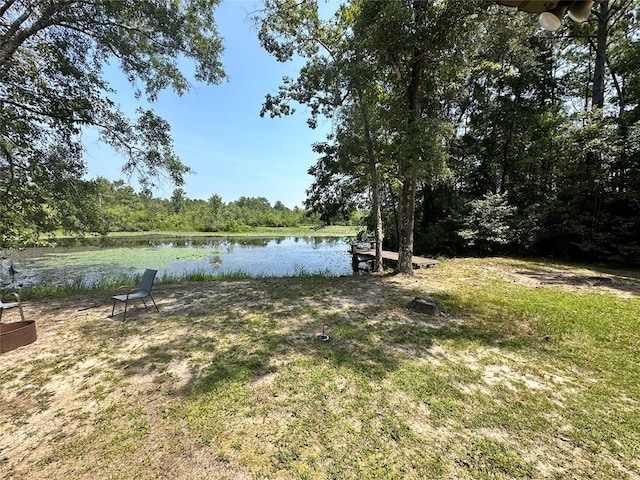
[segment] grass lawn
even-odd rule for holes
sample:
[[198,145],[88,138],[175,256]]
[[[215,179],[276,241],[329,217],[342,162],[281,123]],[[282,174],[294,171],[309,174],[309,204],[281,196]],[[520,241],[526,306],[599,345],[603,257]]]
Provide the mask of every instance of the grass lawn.
[[[0,356],[0,479],[249,479],[614,478],[640,479],[640,276],[637,272],[606,271],[549,263],[496,258],[447,260],[412,277],[363,275],[339,278],[311,277],[159,284],[153,293],[162,313],[136,305],[129,310],[125,323],[107,317],[111,310],[109,293],[38,299],[25,303],[25,316],[37,320],[38,339],[35,343]],[[434,318],[405,308],[415,296],[432,296],[446,312]],[[18,318],[12,309],[3,315],[4,323]],[[316,340],[324,326],[329,342]]]

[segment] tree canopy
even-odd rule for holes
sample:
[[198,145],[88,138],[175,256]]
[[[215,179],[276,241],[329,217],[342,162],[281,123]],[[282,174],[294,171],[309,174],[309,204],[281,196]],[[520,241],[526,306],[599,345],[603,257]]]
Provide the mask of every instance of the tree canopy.
[[[639,4],[638,0],[607,0],[597,3],[585,23],[568,22],[554,34],[539,29],[536,16],[483,2],[414,0],[404,1],[353,0],[345,3],[329,18],[321,18],[316,1],[269,0],[260,19],[262,45],[282,61],[296,54],[308,60],[297,79],[286,78],[278,94],[266,96],[265,109],[275,115],[291,114],[296,102],[310,106],[310,126],[314,126],[317,114],[329,115],[335,127],[327,141],[313,147],[322,155],[310,172],[316,177],[306,202],[328,222],[366,200],[372,207],[372,228],[377,208],[381,208],[387,247],[400,250],[399,271],[411,273],[410,257],[414,249],[423,254],[516,253],[555,255],[572,258],[638,263],[640,228],[637,214],[640,188],[638,64]],[[367,117],[358,114],[364,105]],[[375,168],[363,168],[369,161]]]
[[[281,62],[299,56],[306,61],[297,78],[285,78],[278,92],[267,94],[261,114],[290,115],[299,103],[307,108],[309,127],[315,127],[321,115],[331,119],[335,127],[327,139],[312,146],[321,158],[309,171],[316,178],[308,191],[307,205],[328,223],[368,206],[378,251],[383,243],[399,252],[399,271],[410,274],[412,253],[435,255],[526,253],[638,264],[640,249],[640,56],[640,0],[606,0],[597,2],[585,23],[568,22],[555,33],[540,31],[535,16],[480,0],[349,0],[329,12],[318,0],[264,0],[264,8],[255,15],[261,45]],[[196,79],[213,84],[225,78],[219,59],[222,46],[212,18],[217,0],[61,1],[0,0],[0,201],[3,209],[0,245],[17,244],[38,233],[55,229],[105,231],[105,216],[98,215],[99,202],[86,201],[104,194],[104,184],[83,181],[82,130],[88,126],[99,129],[102,140],[126,154],[124,172],[138,175],[144,188],[158,175],[168,175],[179,188],[187,168],[174,154],[168,124],[150,110],[139,109],[137,118],[129,119],[119,110],[104,74],[105,65],[116,64],[138,88],[138,96],[152,102],[164,87],[182,93],[190,86],[180,67],[183,60],[196,62]],[[215,194],[208,202],[190,202],[178,188],[163,207],[169,216],[199,211],[207,221],[198,228],[235,228],[220,216],[223,211],[247,224],[269,217],[275,225],[287,208],[271,208],[264,199],[248,197],[225,206]],[[135,202],[151,200],[144,191]]]
[[[399,186],[399,271],[412,274],[412,258],[414,245],[414,211],[417,179],[420,171],[429,170],[438,162],[442,117],[441,98],[449,82],[448,78],[458,57],[453,52],[468,30],[465,21],[482,3],[451,0],[447,2],[389,0],[385,2],[355,0],[340,7],[330,19],[322,20],[317,1],[296,2],[284,0],[268,0],[263,14],[257,18],[261,25],[260,38],[264,47],[280,60],[286,60],[295,53],[308,59],[297,80],[286,78],[277,96],[267,95],[265,110],[277,115],[292,113],[290,101],[311,105],[310,125],[314,127],[317,114],[333,115],[338,123],[343,121],[349,124],[342,132],[356,128],[362,141],[361,155],[369,164],[370,193],[376,225],[377,250],[380,244],[379,209],[380,182],[379,173],[383,150],[391,150],[379,142],[382,137],[393,138],[393,162]],[[358,155],[343,146],[332,150],[337,154]],[[353,169],[349,162],[342,162],[345,174],[353,176]],[[315,198],[332,198],[314,188],[310,191]],[[343,134],[335,137],[338,142],[355,137]],[[327,168],[315,168],[315,172],[325,173]],[[329,157],[321,159],[327,167]],[[334,205],[341,199],[333,198]],[[384,123],[374,121],[384,118]]]
[[195,80],[218,84],[225,76],[220,60],[223,43],[215,28],[214,11],[219,0],[185,0],[177,2],[160,0],[2,0],[0,4],[0,203],[3,211],[0,245],[18,244],[45,231],[62,228],[74,231],[94,227],[92,209],[83,202],[93,185],[82,181],[85,169],[81,139],[83,127],[98,128],[101,140],[125,155],[123,173],[136,175],[144,186],[160,175],[167,175],[178,186],[188,170],[174,152],[168,123],[151,110],[139,108],[135,119],[128,118],[119,108],[105,76],[105,67],[115,63],[136,87],[137,96],[153,102],[161,89],[170,88],[182,95],[189,87],[189,82],[182,71],[180,62],[187,60],[195,63]]

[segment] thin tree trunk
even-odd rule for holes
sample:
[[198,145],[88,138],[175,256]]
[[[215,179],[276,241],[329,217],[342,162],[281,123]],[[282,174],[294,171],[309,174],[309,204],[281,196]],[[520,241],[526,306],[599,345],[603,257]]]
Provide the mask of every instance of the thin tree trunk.
[[393,218],[395,230],[395,236],[396,242],[399,242],[400,234],[400,230],[399,211],[398,213],[399,207],[399,201],[395,194],[394,195],[393,187],[386,182],[386,185],[393,208]]
[[508,133],[507,138],[504,145],[503,151],[503,155],[502,172],[500,184],[500,189],[499,193],[504,194],[505,192],[508,173],[509,154],[510,152],[511,144],[513,133],[513,124]]
[[368,108],[365,102],[364,95],[361,88],[357,87],[357,91],[363,123],[370,175],[370,183],[372,191],[372,211],[375,223],[375,248],[374,271],[379,272],[383,272],[382,250],[383,234],[380,193],[380,185],[376,159],[371,132]]
[[604,108],[605,72],[607,61],[607,43],[609,15],[608,0],[600,2],[600,9],[597,15],[598,21],[598,27],[596,39],[595,54],[595,60],[593,80],[592,103],[592,108]]

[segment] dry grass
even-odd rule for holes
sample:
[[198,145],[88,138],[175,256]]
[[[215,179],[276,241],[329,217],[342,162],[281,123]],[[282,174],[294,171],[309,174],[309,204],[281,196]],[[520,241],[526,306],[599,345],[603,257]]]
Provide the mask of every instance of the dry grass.
[[[162,313],[133,307],[124,323],[110,317],[109,294],[37,300],[26,304],[26,316],[37,320],[38,342],[0,356],[0,479],[79,479],[406,478],[640,478],[639,406],[640,310],[637,274],[501,259],[447,261],[414,277],[373,276],[244,280],[158,285],[155,296]],[[405,308],[415,295],[432,296],[445,308],[446,316],[428,317]],[[324,325],[331,340],[325,343],[316,340]]]

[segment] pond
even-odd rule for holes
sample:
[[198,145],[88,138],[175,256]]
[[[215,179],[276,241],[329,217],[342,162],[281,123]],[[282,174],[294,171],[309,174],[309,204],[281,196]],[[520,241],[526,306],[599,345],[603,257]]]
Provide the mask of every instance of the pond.
[[165,275],[180,278],[186,275],[197,273],[216,275],[231,274],[241,274],[253,277],[268,276],[295,276],[315,274],[330,276],[339,276],[351,274],[352,270],[349,247],[354,238],[316,237],[218,237],[146,235],[134,237],[112,237],[96,239],[61,239],[56,247],[40,247],[17,251],[4,252],[0,272],[0,289],[18,289],[26,286],[47,285],[63,285],[67,283],[80,283],[89,286],[105,278],[140,273],[146,268],[157,269],[159,278]]

